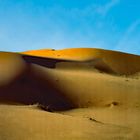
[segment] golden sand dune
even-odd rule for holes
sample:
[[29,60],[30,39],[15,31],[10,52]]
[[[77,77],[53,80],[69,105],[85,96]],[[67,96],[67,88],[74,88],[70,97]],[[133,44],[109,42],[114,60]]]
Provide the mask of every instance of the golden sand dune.
[[100,140],[127,140],[140,139],[139,131],[140,127],[139,119],[140,115],[140,85],[139,87],[140,81],[140,56],[118,52],[96,49],[67,49],[63,50],[44,50],[30,51],[22,53],[10,53],[0,52],[0,110],[0,139],[13,140],[39,139],[46,140],[59,140],[63,139],[68,140],[91,140],[95,139]]
[[25,67],[25,63],[23,59],[22,59],[20,55],[11,53],[3,52],[1,52],[0,55],[0,85],[3,84],[1,85],[9,83],[11,81],[19,75],[21,74]]
[[140,63],[140,57],[135,55],[132,55],[124,53],[111,51],[101,50],[103,49],[85,48],[77,48],[79,49],[73,48],[75,49],[71,49],[57,50],[45,50],[29,51],[22,53],[25,54],[26,54],[34,56],[48,57],[52,58],[73,60],[86,61],[91,61],[95,59],[100,59],[107,65],[115,72],[119,74],[132,74],[140,71],[140,65],[137,64]]

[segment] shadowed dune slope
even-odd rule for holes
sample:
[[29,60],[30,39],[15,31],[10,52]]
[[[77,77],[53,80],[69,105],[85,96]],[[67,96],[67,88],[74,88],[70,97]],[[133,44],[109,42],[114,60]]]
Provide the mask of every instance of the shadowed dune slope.
[[[32,64],[25,60],[23,58],[21,55],[13,53],[7,53],[1,52],[0,55],[0,102],[3,103],[10,103],[29,104],[34,104],[38,103],[43,105],[46,106],[51,106],[51,109],[56,110],[63,110],[73,108],[72,102],[71,104],[68,99],[67,99],[54,87],[50,83],[50,82],[45,79],[44,78],[40,73],[35,73],[33,69]],[[49,68],[50,60],[50,59],[45,59],[44,65],[45,63]],[[53,66],[54,61],[57,61],[52,59],[51,61]],[[38,61],[42,63],[42,60],[41,62],[39,58]]]

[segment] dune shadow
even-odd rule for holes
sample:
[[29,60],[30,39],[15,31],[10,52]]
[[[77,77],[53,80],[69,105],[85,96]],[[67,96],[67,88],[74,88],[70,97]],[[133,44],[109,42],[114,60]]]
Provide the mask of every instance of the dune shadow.
[[32,64],[31,63],[40,65],[41,66],[47,67],[50,68],[55,68],[56,64],[62,62],[73,62],[75,61],[61,59],[49,58],[40,57],[36,56],[22,55],[23,59],[27,62],[26,63]]
[[42,76],[33,72],[32,69],[28,63],[27,69],[22,73],[22,74],[15,78],[12,82],[7,85],[3,86],[0,87],[0,102],[6,103],[16,103],[29,105],[33,104],[37,104],[37,103],[48,108],[48,111],[51,110],[53,111],[66,110],[73,108],[74,108],[74,106],[67,98],[62,95],[60,91],[59,91],[48,81]]
[[82,70],[82,69],[86,70],[95,69],[99,70],[101,72],[113,74],[116,74],[112,68],[107,64],[105,63],[103,59],[97,58],[92,59],[88,60],[80,60],[82,61],[78,60],[77,61],[75,60],[68,60],[62,59],[48,58],[32,56],[26,55],[21,56],[23,57],[23,58],[26,62],[27,63],[31,64],[31,63],[46,67],[51,68],[56,68],[56,67],[64,69],[74,69],[78,68]]

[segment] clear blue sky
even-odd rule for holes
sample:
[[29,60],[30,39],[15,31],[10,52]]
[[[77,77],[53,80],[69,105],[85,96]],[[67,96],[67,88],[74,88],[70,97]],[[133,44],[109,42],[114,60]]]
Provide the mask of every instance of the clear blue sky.
[[48,48],[61,49],[65,48],[82,47],[92,47],[123,51],[126,52],[138,54],[140,55],[140,0],[0,0],[0,51],[22,51],[34,49]]

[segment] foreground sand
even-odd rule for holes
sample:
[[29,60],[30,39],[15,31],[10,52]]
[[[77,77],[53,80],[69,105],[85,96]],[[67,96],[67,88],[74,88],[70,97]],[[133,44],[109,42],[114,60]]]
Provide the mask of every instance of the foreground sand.
[[0,123],[0,139],[20,140],[46,140],[44,139],[53,140],[90,140],[96,139],[99,140],[125,140],[133,139],[138,140],[140,136],[139,133],[139,123],[138,119],[139,111],[131,111],[131,110],[124,112],[124,110],[120,110],[114,109],[115,110],[103,109],[95,109],[91,108],[85,109],[77,109],[67,112],[61,114],[57,113],[51,113],[40,110],[34,107],[14,106],[0,105],[0,120],[2,120]]
[[70,49],[59,51],[50,50],[46,50],[26,52],[22,54],[0,52],[0,65],[2,66],[0,69],[0,117],[0,139],[9,140],[30,140],[34,139],[49,140],[91,140],[95,139],[100,140],[139,140],[140,136],[139,132],[140,128],[140,123],[139,119],[140,115],[140,100],[139,102],[140,94],[140,57],[138,56],[117,52],[94,49]]

